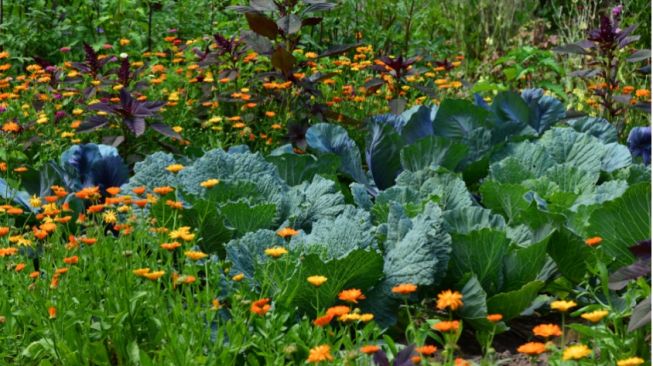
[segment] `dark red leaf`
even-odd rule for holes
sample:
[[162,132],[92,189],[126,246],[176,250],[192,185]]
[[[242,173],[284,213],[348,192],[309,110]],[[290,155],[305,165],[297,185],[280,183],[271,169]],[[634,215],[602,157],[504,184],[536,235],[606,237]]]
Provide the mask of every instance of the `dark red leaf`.
[[257,33],[270,39],[274,40],[279,32],[279,30],[276,23],[272,20],[266,16],[260,13],[254,12],[250,12],[245,14],[250,29]]
[[165,136],[181,140],[182,138],[181,136],[170,127],[164,123],[156,122],[157,123],[152,123],[151,122],[150,127],[159,133]]
[[292,70],[296,62],[295,57],[283,47],[279,47],[271,54],[271,61],[272,65],[286,75],[288,75]]

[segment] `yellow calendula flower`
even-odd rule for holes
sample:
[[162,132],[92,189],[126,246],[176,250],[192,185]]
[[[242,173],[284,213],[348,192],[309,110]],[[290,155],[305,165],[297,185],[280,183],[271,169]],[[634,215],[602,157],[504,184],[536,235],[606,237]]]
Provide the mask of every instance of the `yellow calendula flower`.
[[316,287],[318,287],[325,283],[327,281],[327,277],[319,275],[314,275],[316,276],[311,276],[307,278],[307,281],[312,285]]
[[556,301],[553,301],[550,305],[551,309],[554,310],[562,312],[566,312],[570,309],[577,306],[577,304],[573,301],[567,301],[560,300]]
[[29,202],[32,207],[37,208],[41,207],[42,203],[41,199],[38,196],[34,195],[30,198]]
[[195,238],[195,234],[190,233],[190,227],[186,226],[184,226],[172,231],[169,233],[169,237],[174,240],[179,239],[181,239],[185,241],[191,241]]
[[115,212],[111,210],[107,210],[109,211],[105,211],[102,216],[103,221],[108,224],[112,224],[117,222],[117,217]]
[[200,186],[205,188],[209,189],[220,183],[220,180],[218,179],[209,179],[200,183]]
[[165,169],[170,172],[173,173],[177,173],[184,169],[184,166],[180,164],[172,164],[165,168]]
[[591,356],[592,352],[586,345],[580,344],[567,347],[563,352],[563,360],[567,361],[568,360],[579,360],[586,357]]
[[265,249],[265,255],[266,255],[273,258],[278,258],[288,253],[288,250],[283,247],[277,246]]
[[591,322],[596,323],[598,322],[608,315],[610,313],[606,310],[597,310],[591,312],[582,314],[581,317]]
[[283,238],[284,238],[297,235],[300,232],[289,227],[285,227],[285,228],[278,230],[276,234]]
[[631,357],[629,358],[617,361],[617,366],[638,366],[646,362],[645,361],[645,360],[639,357]]
[[244,275],[243,273],[239,273],[235,275],[232,278],[233,281],[238,282],[242,281],[244,279]]

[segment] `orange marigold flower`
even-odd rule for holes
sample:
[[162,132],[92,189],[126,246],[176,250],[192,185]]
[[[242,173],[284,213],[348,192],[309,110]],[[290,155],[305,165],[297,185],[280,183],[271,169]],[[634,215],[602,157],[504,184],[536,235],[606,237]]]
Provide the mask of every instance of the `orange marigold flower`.
[[534,327],[532,331],[535,336],[544,337],[542,338],[557,337],[562,335],[561,330],[559,326],[555,324],[541,324]]
[[79,257],[75,255],[76,256],[67,257],[63,259],[64,263],[69,264],[77,264],[79,260]]
[[199,260],[208,257],[208,254],[205,253],[200,251],[187,251],[183,254],[185,254],[185,256],[192,260]]
[[426,345],[416,348],[416,351],[421,354],[427,356],[433,355],[436,351],[437,353],[437,347],[433,345]]
[[107,193],[109,193],[111,195],[116,195],[120,193],[121,191],[122,190],[118,187],[110,187],[106,189]]
[[635,95],[638,97],[649,97],[651,94],[649,90],[645,89],[638,89],[637,91],[636,89]]
[[432,327],[437,330],[444,333],[444,332],[457,331],[458,331],[459,327],[459,321],[455,320],[457,321],[442,321],[434,324]]
[[183,209],[183,202],[170,200],[166,200],[166,205],[174,209]]
[[330,352],[330,345],[321,345],[311,349],[309,352],[309,356],[306,362],[313,363],[317,363],[325,361],[331,361],[334,359]]
[[8,227],[0,227],[0,237],[7,235],[10,231],[10,228]]
[[148,272],[141,275],[146,278],[155,281],[153,280],[157,280],[160,278],[165,275],[165,271],[157,271],[153,272]]
[[87,187],[75,193],[75,197],[82,199],[95,199],[100,197],[99,187],[95,186],[97,187]]
[[334,317],[333,315],[327,314],[326,315],[316,318],[313,322],[314,325],[320,327],[324,327],[330,323]]
[[95,204],[97,205],[92,205],[87,208],[87,212],[92,213],[98,213],[102,211],[104,209],[105,205],[103,204]]
[[413,293],[417,290],[417,286],[413,284],[409,284],[405,283],[407,284],[400,284],[392,288],[392,292],[397,294],[406,295]]
[[166,250],[168,251],[172,251],[179,247],[181,247],[181,243],[174,241],[176,242],[167,243],[163,243],[161,244],[161,248]]
[[522,345],[517,348],[517,352],[529,355],[538,355],[543,353],[546,352],[546,347],[544,343],[538,342],[529,342]]
[[470,363],[467,361],[461,358],[456,358],[454,361],[454,366],[470,366]]
[[153,189],[154,192],[162,196],[166,195],[174,191],[174,188],[173,188],[169,186],[165,186],[161,187],[157,187]]
[[23,209],[19,208],[18,208],[13,207],[6,210],[6,213],[10,215],[20,215],[24,212]]
[[290,236],[294,236],[298,234],[300,232],[289,227],[287,227],[277,231],[277,235],[283,238],[289,237]]
[[338,297],[340,300],[352,303],[358,303],[358,300],[363,300],[367,297],[365,297],[360,289],[347,289],[349,290],[344,290],[339,293]]
[[21,271],[26,267],[25,263],[20,263],[16,265],[15,270],[16,272],[20,272]]
[[264,316],[269,310],[271,306],[269,305],[270,299],[268,298],[264,298],[255,301],[251,304],[250,311],[260,316]]
[[220,299],[214,298],[212,301],[212,305],[211,310],[219,310],[222,306],[219,300]]
[[351,310],[348,306],[340,305],[336,306],[335,306],[328,308],[326,314],[332,316],[337,317],[341,316],[350,312]]
[[599,245],[602,241],[603,240],[602,238],[597,236],[598,237],[592,237],[585,240],[586,245],[590,246],[594,246]]
[[80,241],[85,244],[90,246],[91,245],[95,244],[97,241],[97,239],[95,238],[82,237],[84,238],[80,238]]
[[454,311],[463,306],[462,295],[461,293],[457,291],[446,290],[438,294],[437,305],[438,310],[444,310],[448,308],[453,311]]
[[139,195],[143,194],[146,190],[146,187],[143,186],[139,186],[132,189],[132,192],[138,195]]
[[141,278],[145,274],[150,272],[150,268],[141,268],[132,271],[134,275],[141,276]]
[[9,133],[11,132],[16,133],[20,132],[21,128],[20,125],[13,121],[11,121],[4,123],[2,126],[2,131]]
[[57,311],[56,307],[52,306],[48,308],[48,310],[49,318],[52,319],[56,318],[57,312]]
[[373,354],[379,351],[380,349],[380,347],[376,345],[365,345],[360,348],[360,352],[366,354]]
[[503,318],[502,314],[490,314],[485,318],[489,321],[493,323],[496,323],[502,320]]
[[31,279],[35,279],[39,277],[40,276],[40,272],[38,271],[34,271],[30,273],[29,276]]
[[551,309],[556,310],[561,312],[565,312],[578,305],[573,301],[565,301],[560,300],[556,301],[553,301],[550,305]]
[[415,355],[411,357],[411,362],[416,365],[420,363],[422,360],[421,356]]
[[10,248],[0,248],[0,257],[10,256],[15,255],[18,251],[18,249],[13,247],[8,247]]

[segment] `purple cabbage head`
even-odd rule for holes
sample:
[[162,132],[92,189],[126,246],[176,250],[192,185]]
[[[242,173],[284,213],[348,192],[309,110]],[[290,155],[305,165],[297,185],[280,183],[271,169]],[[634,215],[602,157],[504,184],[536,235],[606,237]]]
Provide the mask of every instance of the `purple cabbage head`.
[[650,165],[651,159],[651,126],[647,127],[636,127],[632,129],[628,137],[627,141],[628,147],[633,157],[642,157],[643,161],[645,165]]

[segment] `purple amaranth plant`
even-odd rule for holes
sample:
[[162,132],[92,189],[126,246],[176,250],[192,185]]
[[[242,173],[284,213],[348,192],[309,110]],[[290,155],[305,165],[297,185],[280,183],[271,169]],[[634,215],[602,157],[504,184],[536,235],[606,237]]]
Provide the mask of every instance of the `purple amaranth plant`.
[[[397,354],[393,361],[392,366],[410,366],[414,364],[412,360],[412,356],[414,355],[415,347],[414,345],[409,345]],[[373,358],[374,362],[377,366],[389,366],[391,365],[385,352],[380,350],[375,353]]]
[[[570,76],[578,76],[589,82],[597,78],[601,87],[590,88],[599,99],[599,103],[608,119],[615,124],[620,137],[625,129],[625,122],[622,116],[630,105],[631,96],[614,93],[619,90],[619,80],[617,76],[625,62],[640,62],[651,58],[650,50],[636,50],[628,47],[639,40],[640,36],[632,34],[637,25],[632,25],[621,29],[621,17],[623,8],[617,5],[609,14],[600,17],[599,27],[589,31],[587,39],[555,48],[554,51],[562,53],[584,55],[590,60],[587,64],[588,68],[571,73]],[[619,52],[626,49],[628,52]],[[627,57],[621,57],[623,53]]]
[[[146,118],[157,117],[157,113],[166,103],[162,101],[147,101],[143,102],[139,101],[131,95],[127,89],[123,87],[120,91],[120,104],[116,104],[104,102],[97,103],[89,106],[89,110],[104,112],[119,118],[126,136],[128,132],[138,137],[144,134],[147,126]],[[100,115],[94,115],[90,117],[79,127],[78,132],[88,132],[96,130],[109,124],[110,119]],[[180,135],[165,124],[160,122],[150,123],[149,127],[161,134],[171,138],[181,139]]]

